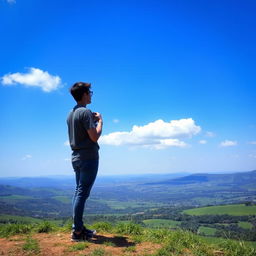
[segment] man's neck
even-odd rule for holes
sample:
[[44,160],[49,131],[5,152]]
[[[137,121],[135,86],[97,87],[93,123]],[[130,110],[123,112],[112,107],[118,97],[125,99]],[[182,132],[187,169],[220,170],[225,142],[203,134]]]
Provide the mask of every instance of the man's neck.
[[78,100],[77,105],[81,105],[86,107],[86,103],[83,101],[79,101]]

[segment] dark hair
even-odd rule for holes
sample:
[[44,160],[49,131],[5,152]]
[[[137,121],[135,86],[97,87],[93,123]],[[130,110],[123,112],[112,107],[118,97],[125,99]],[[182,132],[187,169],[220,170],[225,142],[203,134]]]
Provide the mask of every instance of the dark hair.
[[70,92],[76,101],[80,101],[82,98],[85,92],[86,93],[88,94],[91,86],[91,83],[79,82],[75,83],[70,89]]

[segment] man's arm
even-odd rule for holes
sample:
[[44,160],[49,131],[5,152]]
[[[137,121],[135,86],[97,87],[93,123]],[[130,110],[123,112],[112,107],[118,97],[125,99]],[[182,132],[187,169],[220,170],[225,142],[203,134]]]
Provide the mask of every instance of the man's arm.
[[95,113],[95,116],[94,116],[97,121],[98,119],[98,122],[96,128],[91,128],[87,130],[88,134],[90,138],[93,142],[97,142],[100,136],[101,136],[103,124],[103,120],[101,114],[97,113]]

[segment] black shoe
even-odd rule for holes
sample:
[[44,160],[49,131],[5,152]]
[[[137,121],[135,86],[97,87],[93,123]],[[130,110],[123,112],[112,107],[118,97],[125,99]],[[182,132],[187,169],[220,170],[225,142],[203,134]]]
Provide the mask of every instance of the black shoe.
[[78,242],[88,240],[92,238],[93,238],[94,235],[96,235],[96,230],[90,230],[86,228],[83,225],[83,228],[81,232],[82,233],[77,234],[74,230],[71,234],[71,241]]
[[71,233],[71,241],[75,242],[79,242],[87,240],[85,233],[82,231],[82,232],[78,234],[74,231]]
[[87,228],[83,226],[83,230],[86,235],[91,235],[92,236],[97,234],[96,230],[92,230],[88,229]]

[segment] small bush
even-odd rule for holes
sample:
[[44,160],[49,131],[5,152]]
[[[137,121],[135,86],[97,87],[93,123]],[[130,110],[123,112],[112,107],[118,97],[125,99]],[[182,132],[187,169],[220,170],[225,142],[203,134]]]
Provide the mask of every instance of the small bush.
[[256,254],[256,249],[246,246],[244,242],[240,241],[233,241],[228,239],[224,241],[219,245],[224,249],[225,253],[225,256],[255,256]]
[[48,233],[56,229],[57,227],[55,226],[51,223],[47,221],[44,221],[38,225],[36,229],[37,232],[40,233]]
[[98,222],[94,224],[93,223],[92,228],[95,229],[96,231],[103,232],[112,232],[113,227],[112,227],[111,223],[107,222]]
[[68,219],[64,224],[62,228],[60,229],[63,230],[64,232],[68,231],[67,232],[71,230],[72,230],[73,219],[72,221],[72,219]]
[[143,240],[152,242],[157,243],[161,243],[165,241],[170,237],[171,233],[169,230],[165,229],[146,229],[143,236]]
[[138,244],[144,241],[144,239],[142,235],[133,235],[132,238],[133,242],[137,244]]
[[27,234],[31,232],[33,228],[33,226],[32,225],[24,224],[7,224],[0,226],[0,237],[7,237],[12,236],[18,234]]
[[120,234],[129,235],[141,235],[143,232],[143,228],[138,224],[136,224],[131,222],[129,223],[118,223],[116,227],[115,226],[115,231]]
[[22,250],[33,252],[34,254],[38,254],[40,251],[39,245],[37,240],[33,239],[30,237],[28,237],[25,242],[22,248],[24,249]]
[[190,232],[184,231],[171,231],[164,229],[160,229],[156,230],[147,230],[144,235],[145,240],[158,243],[162,243],[163,245],[153,256],[161,256],[182,255],[188,251],[191,255],[198,256],[209,256],[213,255],[212,248],[205,243],[200,240],[197,236]]
[[175,247],[175,245],[178,245],[179,250],[182,251],[185,249],[187,249],[193,252],[193,255],[198,256],[209,256],[213,255],[212,251],[212,247],[204,242],[197,236],[191,232],[187,231],[177,231],[175,232],[171,232],[171,234],[168,240],[167,244],[170,244],[170,246]]

